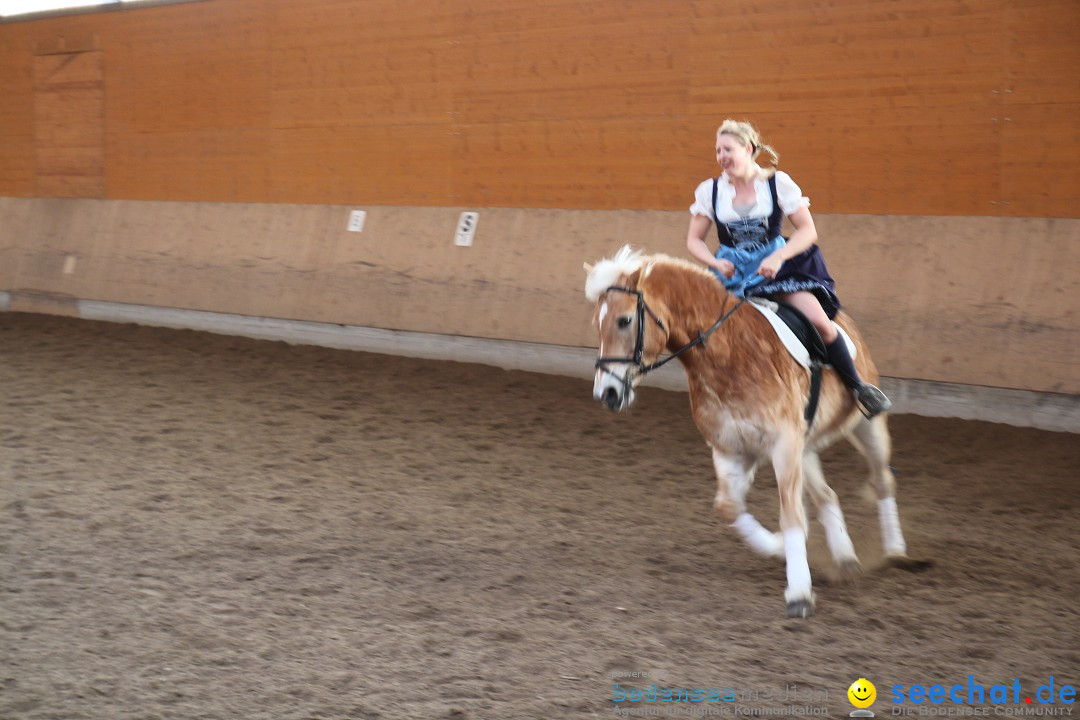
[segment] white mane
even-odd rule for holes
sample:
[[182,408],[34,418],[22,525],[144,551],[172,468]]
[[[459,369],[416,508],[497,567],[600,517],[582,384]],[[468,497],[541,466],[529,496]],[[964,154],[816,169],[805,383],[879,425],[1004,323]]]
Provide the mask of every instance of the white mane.
[[616,283],[620,276],[631,274],[641,268],[643,261],[643,253],[639,251],[633,251],[629,245],[624,245],[613,257],[600,260],[588,271],[585,287],[586,298],[590,301],[595,302],[603,292]]

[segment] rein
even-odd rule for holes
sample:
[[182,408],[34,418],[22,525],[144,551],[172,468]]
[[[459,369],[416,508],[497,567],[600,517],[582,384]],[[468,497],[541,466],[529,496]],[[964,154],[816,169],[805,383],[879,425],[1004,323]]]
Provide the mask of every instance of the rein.
[[[669,337],[669,332],[655,313],[648,306],[641,291],[621,286],[611,286],[606,290],[622,292],[636,296],[637,300],[637,335],[633,357],[601,357],[596,360],[595,367],[614,375],[605,365],[612,363],[633,363],[643,376],[673,360],[689,350],[699,345],[704,346],[707,338],[713,333],[746,301],[742,297],[730,311],[722,312],[728,303],[726,297],[721,311],[721,315],[711,327],[704,331],[699,331],[695,338],[668,356],[648,365],[642,363],[644,347],[644,322],[646,312]],[[619,378],[625,386],[629,387],[629,378]]]

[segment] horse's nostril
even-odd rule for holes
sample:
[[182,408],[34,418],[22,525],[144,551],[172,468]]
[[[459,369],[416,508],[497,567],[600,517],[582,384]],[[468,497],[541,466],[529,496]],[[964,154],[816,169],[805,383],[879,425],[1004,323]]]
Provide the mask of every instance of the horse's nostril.
[[615,388],[609,387],[604,391],[603,398],[604,403],[611,409],[616,409],[619,404],[619,395]]

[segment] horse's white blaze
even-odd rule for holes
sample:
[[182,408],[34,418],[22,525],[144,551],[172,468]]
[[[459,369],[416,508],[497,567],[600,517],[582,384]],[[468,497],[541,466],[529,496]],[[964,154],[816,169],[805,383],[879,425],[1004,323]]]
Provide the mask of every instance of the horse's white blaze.
[[[594,399],[601,400],[606,390],[611,387],[621,394],[624,387],[623,383],[630,366],[625,363],[611,363],[606,365],[606,370],[598,367],[594,377]],[[624,406],[629,405],[633,398],[633,391],[631,388],[629,397],[624,399]]]
[[[600,331],[600,342],[598,352],[598,357],[604,357],[605,353],[604,349],[603,332],[603,322],[608,312],[608,304],[605,300],[602,304],[598,312],[597,321],[597,326]],[[607,374],[601,368],[597,367],[594,376],[594,399],[599,400],[603,392],[602,377]]]
[[[608,312],[608,304],[605,300],[598,312],[597,326],[602,330],[604,319]],[[603,357],[605,355],[602,331],[600,341],[598,352],[599,357]],[[600,375],[600,370],[598,367],[596,375]]]

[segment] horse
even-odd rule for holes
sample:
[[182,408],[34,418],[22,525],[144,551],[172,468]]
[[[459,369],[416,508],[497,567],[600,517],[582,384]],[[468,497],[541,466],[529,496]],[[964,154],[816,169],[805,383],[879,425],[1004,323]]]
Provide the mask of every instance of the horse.
[[[885,414],[867,420],[858,409],[853,395],[830,367],[821,374],[819,406],[808,421],[811,374],[788,353],[765,316],[726,291],[714,275],[700,265],[661,254],[648,255],[624,245],[613,257],[586,266],[585,294],[596,306],[593,320],[600,339],[593,390],[594,398],[616,412],[633,405],[636,386],[648,372],[677,357],[686,371],[693,421],[711,450],[717,482],[714,509],[757,554],[786,559],[786,609],[788,617],[809,618],[815,602],[806,550],[807,526],[804,492],[816,508],[831,556],[844,576],[853,580],[862,572],[835,492],[827,485],[817,453],[846,437],[869,462],[869,483],[875,492],[885,557],[892,565],[920,570],[923,562],[909,559],[895,498],[895,479],[890,467],[891,440]],[[746,508],[745,497],[759,463],[771,461],[778,482],[781,532],[768,532]],[[835,320],[856,346],[855,361],[862,379],[877,384],[879,374],[853,320],[841,311]]]

